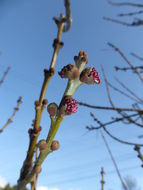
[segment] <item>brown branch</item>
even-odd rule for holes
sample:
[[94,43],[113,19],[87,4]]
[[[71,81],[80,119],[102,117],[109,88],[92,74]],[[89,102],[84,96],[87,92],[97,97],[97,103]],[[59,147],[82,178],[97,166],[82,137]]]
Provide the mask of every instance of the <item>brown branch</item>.
[[[137,146],[137,144],[134,148],[134,149],[137,153],[137,156],[142,162],[143,163],[143,153],[142,155],[140,148],[141,150],[140,146]],[[141,165],[143,168],[143,164]]]
[[125,190],[129,190],[128,189],[125,183],[124,182],[124,181],[121,175],[118,167],[114,157],[108,144],[106,139],[105,138],[105,137],[102,132],[103,131],[100,131],[102,138],[107,149],[113,163],[116,170],[116,172],[120,180],[122,185]]
[[140,14],[142,14],[143,12],[142,10],[139,11],[127,13],[121,13],[116,16],[123,17],[128,16],[132,16]]
[[138,59],[138,60],[143,61],[143,57],[138,56],[138,55],[132,52],[131,51],[131,55]]
[[104,168],[102,166],[101,171],[101,190],[104,190],[105,180],[104,182],[104,177],[105,171],[104,173]]
[[[138,98],[137,98],[133,96],[133,97],[121,90],[116,87],[108,81],[108,85],[114,90],[128,98],[135,101],[136,103],[143,104],[143,99],[141,102],[140,98],[138,101]],[[131,95],[133,95],[132,93]],[[129,91],[129,93],[130,93],[130,92]]]
[[[118,71],[126,71],[131,70],[132,72],[132,68],[128,67],[123,67],[121,68],[117,66],[115,66],[115,70]],[[139,69],[143,70],[143,66],[135,66],[135,69]],[[133,70],[133,72],[134,72],[134,71]],[[141,71],[140,70],[140,72],[141,72]]]
[[119,19],[115,19],[108,17],[103,17],[104,20],[112,22],[126,26],[131,27],[142,26],[143,24],[143,20],[138,18],[135,19],[130,23],[118,20]]
[[[114,119],[115,120],[104,123],[100,124],[102,123],[95,117],[93,113],[90,113],[91,116],[94,120],[95,121],[100,125],[96,127],[93,128],[98,129],[102,128],[102,126],[105,126],[110,125],[115,123],[120,122],[126,119],[137,116],[139,115],[137,114],[128,115],[123,117],[118,118],[114,118]],[[139,126],[143,128],[143,125]]]
[[66,25],[64,26],[64,30],[62,31],[66,32],[70,30],[72,23],[72,18],[70,6],[70,0],[65,0],[65,4],[66,16]]
[[123,87],[123,88],[137,99],[141,102],[139,103],[142,103],[143,105],[143,100],[138,96],[131,90],[123,83],[117,78],[114,79]]
[[[124,140],[122,140],[112,135],[111,133],[106,129],[106,127],[104,126],[105,125],[94,116],[94,118],[96,118],[96,120],[95,121],[97,122],[96,120],[98,120],[98,124],[100,124],[101,128],[113,139],[123,144],[126,144],[126,145],[131,145],[131,146],[134,146],[137,145],[137,146],[143,146],[143,144],[137,144],[138,143],[128,142],[128,141],[124,141]],[[88,126],[86,127],[89,131],[92,131],[92,130],[98,130],[99,128],[96,129],[96,127],[93,127],[93,126],[91,127]]]
[[1,133],[12,123],[13,119],[18,111],[19,111],[19,108],[22,102],[22,97],[19,97],[17,101],[17,105],[14,109],[14,110],[11,116],[3,126],[0,130],[0,134]]
[[143,110],[141,109],[127,108],[113,107],[103,106],[99,106],[91,105],[83,102],[79,102],[77,103],[81,106],[83,106],[94,109],[98,109],[105,110],[110,111],[108,110],[115,111],[125,111],[134,112],[143,113]]
[[132,69],[133,71],[134,69],[134,71],[138,76],[140,78],[141,82],[143,82],[143,78],[139,71],[138,72],[138,68],[137,70],[134,65],[130,62],[124,54],[119,48],[112,44],[113,43],[108,42],[107,44],[111,47],[117,52],[120,54],[120,55]]
[[[106,77],[103,66],[102,69],[103,74],[106,87],[108,98],[110,103],[113,108],[115,108],[115,106],[112,100],[109,87],[107,78]],[[129,116],[128,119],[127,117],[128,121],[138,126],[142,127],[142,125],[141,125],[131,118]],[[122,111],[116,110],[121,116],[125,117],[128,115]]]
[[0,81],[0,86],[1,86],[5,79],[8,74],[9,70],[10,70],[10,66],[8,66],[4,73],[3,74],[3,75]]
[[143,4],[134,3],[126,2],[122,2],[120,3],[114,2],[111,0],[107,0],[108,3],[114,6],[126,6],[139,7],[143,8]]

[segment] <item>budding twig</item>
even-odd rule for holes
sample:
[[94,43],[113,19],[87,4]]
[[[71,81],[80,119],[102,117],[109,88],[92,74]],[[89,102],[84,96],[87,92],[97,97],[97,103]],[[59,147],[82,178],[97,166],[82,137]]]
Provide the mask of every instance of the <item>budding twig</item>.
[[143,78],[141,74],[140,73],[136,67],[135,69],[135,66],[131,63],[120,49],[114,45],[112,43],[108,42],[108,45],[112,48],[117,52],[120,54],[120,55],[132,69],[137,75],[140,79],[141,81],[142,82],[143,82]]
[[2,77],[0,81],[0,86],[1,86],[5,79],[8,74],[9,70],[10,70],[10,66],[8,66],[5,72],[4,72]]
[[116,170],[116,172],[122,184],[124,189],[127,190],[128,190],[128,189],[125,183],[124,182],[119,170],[119,169],[113,155],[109,146],[105,137],[102,132],[103,131],[100,131],[101,135],[107,149],[113,163]]
[[12,123],[13,119],[18,111],[19,111],[19,108],[22,102],[22,97],[20,96],[17,101],[17,106],[15,107],[13,112],[11,116],[3,126],[0,130],[0,134],[1,133]]
[[[142,162],[143,163],[143,153],[142,155],[140,146],[137,146],[137,144],[134,148],[134,149],[137,153],[138,155],[137,156]],[[143,164],[141,165],[143,168]]]
[[108,3],[114,6],[128,6],[137,7],[141,7],[142,9],[143,5],[143,4],[133,3],[127,2],[123,2],[119,3],[121,2],[117,3],[119,2],[114,2],[111,0],[107,0]]

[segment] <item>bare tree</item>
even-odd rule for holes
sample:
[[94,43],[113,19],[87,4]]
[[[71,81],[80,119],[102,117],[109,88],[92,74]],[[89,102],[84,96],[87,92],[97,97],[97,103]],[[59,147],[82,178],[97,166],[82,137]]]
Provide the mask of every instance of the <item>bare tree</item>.
[[[118,7],[130,7],[135,9],[135,11],[126,12],[120,13],[117,14],[117,18],[103,17],[105,20],[119,24],[129,27],[133,27],[142,26],[143,24],[143,20],[141,16],[143,13],[143,4],[139,3],[124,2],[116,2],[111,0],[107,0],[108,3],[113,6]],[[130,18],[131,21],[126,21],[126,18]],[[120,19],[123,18],[123,20]]]
[[[12,123],[13,119],[18,111],[22,102],[22,97],[20,96],[17,101],[17,105],[14,109],[12,115],[10,117],[3,126],[0,127],[0,133],[1,133]],[[0,86],[3,84],[9,72],[10,68],[10,66],[8,66],[6,70],[5,70],[1,79],[0,80]]]
[[[104,110],[105,111],[112,111],[117,113],[117,116],[111,117],[111,120],[107,121],[102,121],[93,114],[95,113],[91,113],[91,116],[96,123],[97,125],[95,126],[91,125],[86,127],[89,131],[103,129],[106,134],[107,134],[113,139],[121,143],[129,145],[134,146],[134,149],[137,153],[137,157],[141,160],[142,164],[141,166],[143,166],[143,154],[141,151],[143,144],[135,142],[130,142],[127,140],[121,139],[116,136],[113,135],[107,127],[114,124],[119,123],[128,125],[132,125],[135,127],[143,128],[143,102],[142,93],[140,96],[130,88],[128,86],[125,81],[120,80],[122,79],[115,78],[115,82],[121,87],[119,89],[116,85],[116,84],[111,83],[108,79],[105,73],[103,66],[102,67],[102,71],[105,84],[107,93],[108,101],[109,99],[110,106],[90,105],[87,103],[83,102],[79,102],[78,101],[79,105],[98,110],[102,110],[102,115]],[[125,67],[120,67],[115,65],[115,71],[118,72],[132,72],[133,76],[133,83],[135,83],[134,79],[135,80],[140,80],[141,86],[143,83],[143,67],[142,65],[143,57],[133,52],[130,53],[131,56],[134,56],[138,62],[142,63],[138,65],[135,64],[131,61],[129,59],[124,53],[121,49],[114,44],[110,42],[107,43],[107,44],[109,48],[110,48],[115,52],[119,54],[123,61],[126,65]],[[125,20],[125,16],[131,18],[131,23],[130,23],[116,19],[107,17],[104,17],[104,19],[113,22],[121,24],[127,26],[139,26],[143,25],[143,20],[140,16],[140,18],[134,18],[134,16],[143,14],[143,4],[138,3],[122,2],[118,2],[118,3],[111,0],[107,0],[108,3],[112,6],[122,7],[124,8],[126,6],[131,7],[137,9],[141,9],[138,11],[127,13],[120,13],[116,16],[120,18],[123,17]],[[119,95],[125,97],[132,102],[130,106],[126,107],[121,107],[116,106],[112,97],[111,90],[115,92],[119,93]],[[139,139],[143,137],[142,133],[139,137]]]

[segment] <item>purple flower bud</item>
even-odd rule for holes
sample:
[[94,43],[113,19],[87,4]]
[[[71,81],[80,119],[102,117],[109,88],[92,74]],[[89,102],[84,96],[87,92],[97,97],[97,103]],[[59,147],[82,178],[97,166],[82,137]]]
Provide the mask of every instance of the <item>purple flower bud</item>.
[[92,84],[97,83],[95,84],[100,84],[101,81],[100,80],[98,73],[94,67],[90,67],[92,68],[85,68],[82,72],[80,76],[80,81],[87,84]]
[[79,73],[78,69],[75,65],[69,64],[63,67],[63,68],[59,73],[59,74],[61,77],[62,78],[77,79],[75,78],[79,77]]
[[77,101],[71,97],[66,97],[64,101],[63,105],[60,110],[61,115],[69,115],[76,112],[78,107],[77,105]]

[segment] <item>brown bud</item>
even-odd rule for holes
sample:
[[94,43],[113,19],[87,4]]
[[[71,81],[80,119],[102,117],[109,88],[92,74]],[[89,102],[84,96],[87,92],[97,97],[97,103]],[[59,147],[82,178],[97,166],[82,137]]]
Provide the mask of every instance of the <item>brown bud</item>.
[[37,146],[39,147],[40,151],[40,152],[46,149],[46,145],[47,145],[45,140],[40,140]]
[[51,146],[51,150],[53,151],[58,150],[60,146],[59,141],[53,140]]
[[30,136],[33,134],[33,129],[31,128],[29,128],[28,132]]
[[54,117],[56,115],[58,108],[57,104],[55,103],[50,103],[47,108],[47,110],[51,117]]
[[46,68],[45,67],[44,72],[45,74],[49,72],[50,71]]
[[135,151],[139,151],[140,149],[141,148],[137,145],[135,145],[134,149]]
[[34,134],[37,135],[42,129],[42,127],[40,125],[38,128],[34,129]]
[[45,107],[48,103],[48,100],[46,99],[44,99],[42,103]]
[[35,102],[35,107],[39,107],[40,105],[40,103],[37,99]]
[[51,77],[53,75],[55,71],[54,68],[50,68],[49,72],[50,74]]
[[59,44],[59,40],[57,39],[58,38],[54,39],[53,44],[54,49],[55,47],[55,46]]

